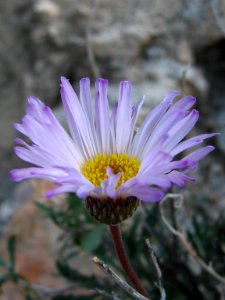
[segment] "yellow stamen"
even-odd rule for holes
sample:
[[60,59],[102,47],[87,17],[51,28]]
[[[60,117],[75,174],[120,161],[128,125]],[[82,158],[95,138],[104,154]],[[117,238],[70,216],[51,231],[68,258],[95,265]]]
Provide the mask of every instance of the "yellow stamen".
[[140,166],[140,161],[133,156],[129,156],[125,153],[119,155],[117,154],[112,154],[108,155],[100,153],[94,157],[84,163],[81,169],[82,174],[91,182],[96,186],[100,186],[103,180],[107,179],[106,169],[108,167],[112,168],[114,174],[122,173],[116,187],[117,189],[120,185],[136,175],[138,173]]

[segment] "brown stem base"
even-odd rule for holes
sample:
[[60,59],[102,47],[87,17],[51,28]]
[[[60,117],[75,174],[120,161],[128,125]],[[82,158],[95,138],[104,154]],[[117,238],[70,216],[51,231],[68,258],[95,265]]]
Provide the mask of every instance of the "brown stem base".
[[147,296],[147,293],[145,289],[137,276],[128,259],[124,246],[123,242],[119,225],[109,225],[109,227],[113,241],[116,252],[120,262],[125,272],[135,288],[140,293],[145,296]]

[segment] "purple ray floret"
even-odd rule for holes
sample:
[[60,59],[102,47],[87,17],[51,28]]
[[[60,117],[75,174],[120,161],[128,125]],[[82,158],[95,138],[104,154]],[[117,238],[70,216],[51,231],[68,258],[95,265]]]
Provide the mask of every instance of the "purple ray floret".
[[[196,169],[198,161],[214,150],[214,146],[205,146],[197,149],[192,147],[199,146],[204,140],[217,135],[217,133],[203,134],[184,140],[195,125],[199,117],[199,112],[192,108],[196,100],[193,96],[186,96],[175,102],[179,91],[172,91],[166,95],[162,102],[149,112],[137,132],[136,124],[144,99],[142,99],[135,108],[131,100],[131,83],[125,80],[120,83],[117,102],[111,112],[107,95],[108,81],[104,79],[96,79],[96,96],[94,104],[92,99],[89,78],[80,79],[80,94],[79,99],[66,77],[62,77],[60,88],[63,105],[69,129],[69,133],[62,127],[53,114],[51,109],[38,99],[33,97],[28,97],[27,110],[21,124],[15,124],[15,128],[32,142],[28,144],[20,138],[16,139],[15,153],[21,159],[34,165],[34,167],[12,170],[10,173],[12,180],[17,181],[30,178],[41,178],[50,180],[59,185],[55,189],[47,192],[47,196],[51,197],[60,193],[73,192],[83,199],[90,195],[113,198],[134,196],[142,201],[149,202],[161,201],[165,191],[174,184],[180,187],[184,186],[186,182],[195,182],[193,178],[188,174]],[[123,172],[115,174],[110,166],[105,167],[105,179],[97,186],[82,173],[82,166],[87,162],[100,154],[107,155],[115,154],[119,156],[125,154],[129,157],[134,157],[141,165],[136,175],[118,184]],[[182,153],[189,149],[189,153],[180,158]]]

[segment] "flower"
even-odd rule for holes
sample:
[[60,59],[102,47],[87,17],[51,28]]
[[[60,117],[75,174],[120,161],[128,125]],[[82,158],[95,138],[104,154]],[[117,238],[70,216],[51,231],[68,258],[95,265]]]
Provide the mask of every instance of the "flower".
[[71,136],[64,129],[57,120],[49,107],[44,105],[39,99],[29,96],[26,113],[21,124],[15,124],[15,128],[30,139],[31,145],[19,138],[15,139],[18,144],[15,148],[15,152],[18,157],[37,166],[21,169],[11,170],[11,177],[14,181],[18,181],[29,178],[44,178],[52,181],[60,186],[46,193],[48,198],[60,193],[73,192],[79,197],[86,200],[86,206],[92,215],[102,215],[96,219],[104,222],[117,223],[131,215],[138,205],[139,201],[151,202],[160,201],[164,195],[164,191],[168,189],[174,184],[180,187],[184,186],[186,182],[192,182],[195,180],[187,174],[195,170],[197,162],[213,150],[214,146],[206,146],[194,151],[182,158],[177,158],[182,152],[200,144],[206,139],[216,135],[216,133],[208,134],[203,134],[183,140],[195,125],[199,117],[198,111],[190,108],[195,104],[195,98],[189,95],[179,100],[173,104],[174,99],[179,95],[179,91],[172,91],[166,95],[163,101],[150,112],[136,133],[136,125],[139,113],[144,101],[143,97],[135,108],[131,100],[131,82],[122,80],[119,87],[118,100],[110,114],[107,95],[108,81],[104,79],[96,79],[96,91],[95,108],[93,108],[89,78],[80,79],[80,102],[67,78],[61,77],[61,96]]

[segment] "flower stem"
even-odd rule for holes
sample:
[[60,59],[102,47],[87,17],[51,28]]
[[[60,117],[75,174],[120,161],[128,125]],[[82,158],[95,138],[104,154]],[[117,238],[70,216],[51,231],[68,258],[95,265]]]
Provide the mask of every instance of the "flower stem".
[[120,263],[131,282],[138,292],[147,297],[147,293],[145,289],[137,276],[128,259],[125,248],[123,242],[119,225],[109,225],[109,227],[113,241],[116,252],[119,259]]

